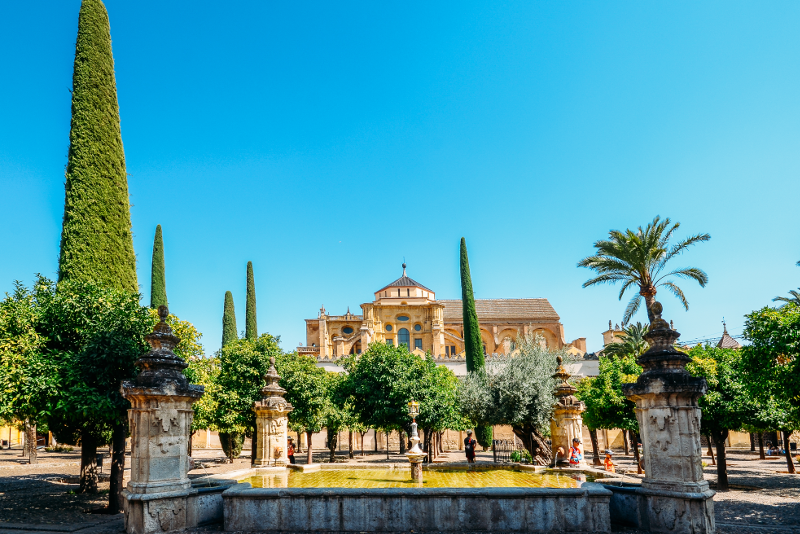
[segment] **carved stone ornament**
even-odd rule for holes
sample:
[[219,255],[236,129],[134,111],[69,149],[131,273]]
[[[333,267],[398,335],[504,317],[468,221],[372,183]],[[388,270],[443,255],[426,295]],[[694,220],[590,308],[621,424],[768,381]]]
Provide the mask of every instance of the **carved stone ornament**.
[[278,385],[280,378],[275,367],[275,358],[271,356],[269,369],[265,377],[266,385],[260,391],[262,395],[262,399],[256,402],[256,407],[265,408],[280,412],[288,412],[293,410],[293,406],[283,397],[286,393],[285,389]]

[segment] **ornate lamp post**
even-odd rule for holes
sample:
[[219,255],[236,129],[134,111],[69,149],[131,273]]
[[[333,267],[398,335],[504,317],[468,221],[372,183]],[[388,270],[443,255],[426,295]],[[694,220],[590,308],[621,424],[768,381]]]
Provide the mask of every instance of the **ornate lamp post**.
[[426,454],[420,449],[419,444],[420,440],[418,435],[417,426],[415,419],[419,414],[419,403],[412,399],[408,404],[408,414],[412,417],[411,434],[410,441],[412,442],[412,446],[406,454],[411,464],[411,474],[412,480],[422,483],[422,462]]

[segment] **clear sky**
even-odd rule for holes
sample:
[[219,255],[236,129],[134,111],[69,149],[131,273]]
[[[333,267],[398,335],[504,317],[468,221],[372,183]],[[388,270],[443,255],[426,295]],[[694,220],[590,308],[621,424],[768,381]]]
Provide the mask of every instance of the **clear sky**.
[[[280,335],[286,351],[305,341],[304,318],[315,318],[322,303],[330,313],[357,312],[376,290],[400,276],[404,257],[411,277],[436,291],[439,298],[460,298],[458,248],[461,236],[467,239],[475,293],[478,298],[546,297],[561,316],[568,340],[587,336],[590,351],[599,349],[609,319],[619,323],[627,300],[617,301],[618,287],[580,288],[592,272],[575,266],[609,230],[643,226],[657,214],[682,222],[681,235],[707,231],[712,237],[676,262],[705,269],[711,280],[706,288],[682,282],[691,306],[687,313],[670,294],[658,294],[684,340],[721,335],[723,315],[732,334],[742,333],[743,315],[800,285],[797,214],[800,126],[800,3],[796,2],[310,2],[108,1],[141,290],[149,303],[151,249],[156,224],[163,224],[170,310],[199,327],[207,353],[219,349],[224,292],[234,292],[239,330],[244,330],[246,261],[254,261],[260,330]],[[30,284],[37,271],[55,278],[64,196],[64,179],[70,118],[70,92],[79,0],[3,3],[0,14],[0,293],[11,290],[15,278]]]

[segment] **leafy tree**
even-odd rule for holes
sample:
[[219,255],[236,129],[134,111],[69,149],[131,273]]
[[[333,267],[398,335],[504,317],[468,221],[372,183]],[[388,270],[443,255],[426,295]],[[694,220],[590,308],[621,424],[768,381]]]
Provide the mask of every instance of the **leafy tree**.
[[685,251],[692,245],[709,240],[711,236],[707,233],[693,235],[670,246],[669,241],[681,223],[672,224],[669,218],[662,220],[657,216],[645,228],[639,227],[635,233],[629,229],[624,232],[613,230],[609,232],[609,239],[597,241],[594,245],[597,250],[595,255],[583,258],[577,266],[590,268],[600,274],[584,283],[583,287],[606,283],[623,283],[619,296],[620,301],[628,289],[635,286],[640,290],[629,302],[624,313],[623,324],[627,324],[640,307],[642,298],[645,299],[648,317],[651,323],[654,318],[649,308],[654,304],[658,287],[665,287],[675,295],[688,311],[688,303],[682,290],[672,279],[676,277],[695,280],[704,288],[709,279],[704,271],[695,267],[678,268],[664,274],[662,273],[671,260]]
[[[462,236],[460,246],[460,271],[462,291],[463,323],[467,371],[472,372],[484,366],[485,359],[482,341],[472,285],[465,239]],[[492,439],[492,428],[478,425],[475,429],[475,439],[485,449],[491,445]]]
[[[225,452],[233,454],[236,450],[235,444],[239,439],[235,434],[250,435],[255,431],[255,413],[253,409],[254,403],[262,397],[260,390],[265,385],[264,378],[268,371],[270,357],[280,358],[281,354],[277,338],[265,333],[255,340],[239,339],[230,342],[222,347],[217,354],[219,361],[219,373],[216,378],[215,399],[216,409],[213,417],[214,425],[221,434],[230,434],[232,446]],[[229,456],[231,460],[236,458]]]
[[281,377],[279,385],[288,391],[284,396],[294,409],[289,414],[289,425],[292,430],[306,433],[308,446],[307,451],[307,464],[313,463],[313,453],[311,445],[311,437],[314,432],[319,432],[324,427],[329,406],[328,388],[329,384],[329,373],[316,365],[316,361],[313,357],[292,353],[285,355],[276,361],[276,369]]
[[108,15],[101,0],[83,0],[79,15],[73,76],[70,142],[66,172],[65,203],[59,261],[59,280],[92,280],[101,285],[134,293],[138,291],[135,254],[133,248],[126,169],[121,134]]
[[162,225],[157,225],[154,241],[153,248],[151,268],[151,300],[150,307],[157,310],[159,306],[163,305],[168,307],[168,303],[166,291],[164,251],[162,232]]
[[693,360],[687,364],[687,369],[693,376],[706,378],[709,391],[698,400],[702,412],[701,425],[703,433],[712,437],[717,449],[717,459],[718,491],[728,491],[728,485],[725,443],[730,430],[739,430],[750,420],[755,410],[755,406],[747,389],[742,371],[742,354],[740,350],[717,348],[706,345],[692,348],[688,353]]
[[[750,343],[742,348],[742,363],[745,376],[744,381],[752,398],[756,405],[756,414],[751,423],[759,427],[781,430],[785,445],[792,431],[800,428],[800,360],[800,307],[791,302],[778,309],[765,307],[746,316],[744,336]],[[786,458],[789,473],[795,473],[795,468],[787,445]]]
[[222,347],[238,339],[238,333],[236,325],[236,321],[234,303],[231,291],[227,291],[225,295],[223,321]]
[[54,361],[42,351],[46,340],[37,330],[40,310],[36,304],[34,294],[20,282],[16,282],[13,294],[7,296],[0,304],[0,420],[10,423],[24,421],[26,431],[25,452],[31,464],[37,463],[36,437],[36,425],[45,421],[48,414],[48,399],[56,394],[59,388],[58,371],[53,365]]
[[192,435],[198,430],[206,429],[217,430],[215,418],[218,409],[220,361],[216,356],[208,358],[193,358],[188,361],[189,366],[184,372],[190,383],[204,386],[205,394],[193,405],[194,415],[191,428]]
[[249,339],[254,339],[258,337],[257,330],[256,303],[256,297],[253,270],[252,262],[247,262],[247,282],[246,305],[246,326],[245,337]]
[[635,324],[624,327],[624,331],[619,342],[610,343],[603,348],[602,352],[604,356],[627,355],[637,357],[637,358],[649,348],[649,344],[644,337],[648,330],[648,326],[638,322]]
[[517,356],[491,362],[485,367],[469,373],[462,383],[459,395],[461,407],[465,416],[481,425],[508,424],[520,439],[533,458],[538,454],[548,462],[551,454],[543,438],[549,433],[549,425],[555,402],[554,391],[557,383],[552,375],[557,366],[556,358],[559,354],[566,360],[570,358],[565,349],[553,350],[543,347],[540,336],[526,335],[518,338],[516,344],[518,352]]

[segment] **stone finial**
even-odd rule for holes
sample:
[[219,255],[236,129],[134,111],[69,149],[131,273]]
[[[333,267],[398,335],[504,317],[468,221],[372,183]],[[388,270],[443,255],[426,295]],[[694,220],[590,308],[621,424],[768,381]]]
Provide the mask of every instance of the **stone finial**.
[[260,406],[281,411],[290,411],[294,408],[283,397],[287,391],[278,384],[280,377],[277,372],[275,365],[275,357],[269,357],[270,366],[268,372],[264,377],[266,382],[265,386],[261,388],[262,399],[259,404]]
[[613,321],[609,320],[609,324],[608,326],[609,330],[612,330],[612,322]]
[[575,405],[581,403],[573,394],[578,390],[567,381],[572,375],[563,367],[563,359],[561,355],[557,355],[557,368],[553,377],[560,381],[556,388],[555,395],[558,404],[567,405]]
[[[636,360],[643,367],[643,371],[636,383],[640,385],[648,382],[651,376],[669,375],[671,381],[678,379],[686,381],[691,377],[684,367],[692,359],[686,354],[676,349],[674,345],[681,334],[672,329],[670,324],[662,318],[663,308],[660,302],[656,302],[651,306],[651,311],[654,317],[647,332],[644,337],[651,347]],[[633,386],[632,383],[623,387]]]
[[175,382],[179,387],[184,388],[188,387],[188,381],[182,371],[189,366],[182,358],[172,352],[181,340],[174,335],[172,329],[166,322],[170,312],[167,307],[163,305],[158,307],[158,313],[160,320],[155,326],[152,333],[144,337],[151,346],[152,350],[140,357],[134,365],[141,370],[136,379],[137,386],[144,387],[159,387],[168,382]]

